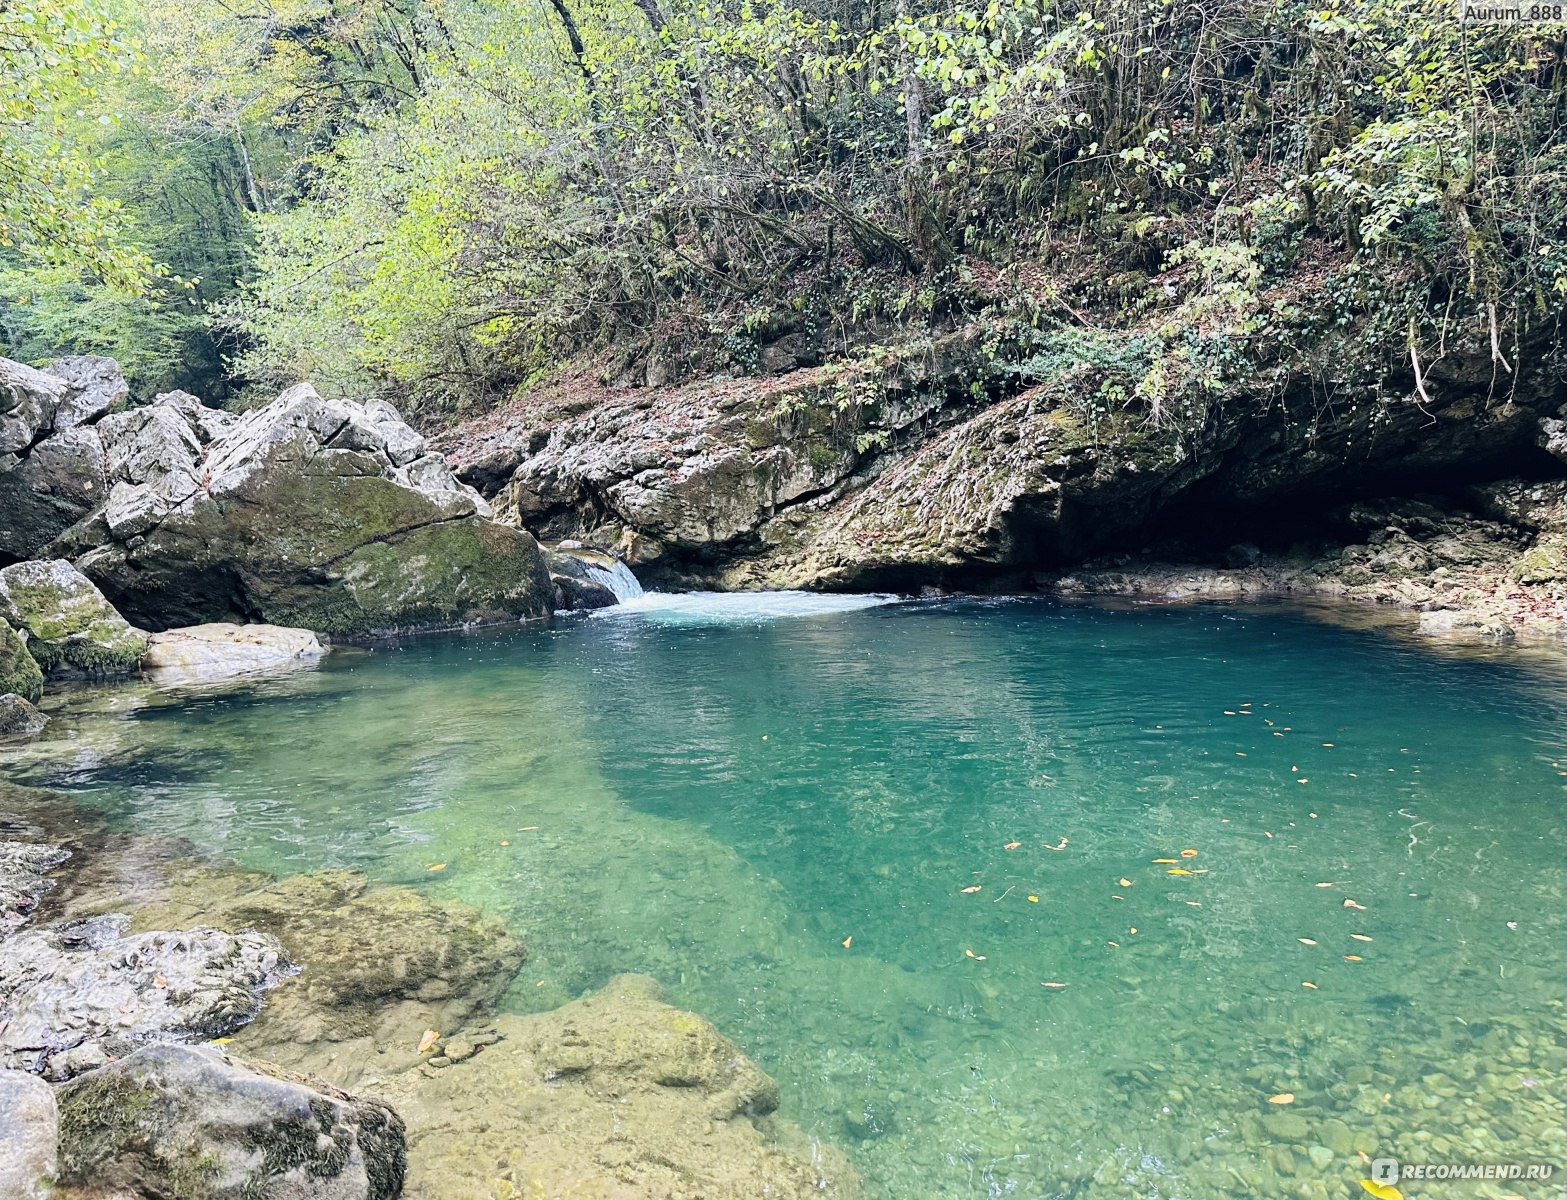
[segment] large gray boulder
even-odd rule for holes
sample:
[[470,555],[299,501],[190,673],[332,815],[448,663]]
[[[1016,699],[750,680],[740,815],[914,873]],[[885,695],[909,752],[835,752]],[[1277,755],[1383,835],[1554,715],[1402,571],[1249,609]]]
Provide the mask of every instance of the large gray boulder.
[[116,675],[132,670],[147,647],[147,637],[124,620],[93,583],[66,560],[20,562],[0,570],[0,619],[26,635],[26,649],[45,674]]
[[263,991],[288,974],[291,968],[274,937],[250,931],[233,934],[205,927],[127,935],[127,917],[112,914],[18,932],[5,941],[0,960],[0,1067],[31,1070],[56,1079],[69,1077],[151,1041],[196,1041],[225,1036],[255,1018]]
[[298,385],[271,404],[229,421],[211,420],[184,394],[165,396],[152,406],[99,422],[112,489],[105,505],[64,536],[59,543],[132,619],[153,628],[236,620],[295,626],[334,636],[363,635],[548,615],[553,594],[539,549],[528,533],[492,522],[489,506],[384,403],[323,399],[308,385]]
[[50,1195],[57,1165],[58,1114],[52,1088],[37,1077],[21,1071],[0,1070],[0,1196],[8,1200],[45,1200]]
[[103,448],[91,424],[127,395],[125,382],[113,360],[92,356],[60,359],[46,372],[0,358],[0,560],[34,558],[52,540],[103,502],[107,487]]
[[247,1065],[210,1050],[163,1045],[146,1047],[119,1061],[82,1076],[59,1089],[61,1182],[149,1200],[198,1196],[206,1200],[394,1200],[401,1192],[407,1167],[403,1121],[387,1105],[351,1096],[322,1082],[286,1074],[262,1064]]

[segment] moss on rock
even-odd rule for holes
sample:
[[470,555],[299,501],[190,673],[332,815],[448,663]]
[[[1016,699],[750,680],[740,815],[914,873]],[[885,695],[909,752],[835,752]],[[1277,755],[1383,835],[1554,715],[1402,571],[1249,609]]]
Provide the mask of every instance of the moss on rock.
[[89,579],[65,560],[23,562],[0,570],[0,618],[27,634],[27,650],[44,674],[73,673],[103,677],[133,671],[148,645],[145,635],[130,626]]
[[13,693],[34,704],[39,702],[42,693],[43,675],[22,637],[5,620],[0,620],[0,695]]

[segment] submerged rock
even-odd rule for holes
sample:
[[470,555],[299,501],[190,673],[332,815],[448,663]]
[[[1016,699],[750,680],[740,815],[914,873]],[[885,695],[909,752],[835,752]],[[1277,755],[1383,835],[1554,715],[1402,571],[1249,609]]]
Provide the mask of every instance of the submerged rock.
[[21,635],[4,620],[0,618],[0,693],[16,694],[35,705],[41,698],[43,675]]
[[196,866],[176,860],[149,868],[168,877],[134,913],[138,927],[182,927],[195,922],[233,929],[256,929],[275,939],[302,969],[270,992],[258,1019],[235,1035],[235,1046],[242,1052],[293,1067],[305,1066],[350,1087],[368,1072],[398,1069],[417,1061],[417,1041],[423,1028],[453,1029],[496,1002],[526,959],[526,949],[500,922],[459,901],[437,901],[410,887],[371,885],[364,875],[350,871],[326,871],[275,880],[249,872]]
[[276,940],[256,932],[229,933],[205,927],[127,935],[128,917],[108,915],[18,933],[6,940],[0,962],[0,1066],[42,1072],[52,1078],[67,1078],[151,1040],[204,1040],[229,1034],[256,1016],[262,992],[289,971]]
[[[32,841],[0,840],[0,945],[8,933],[26,922],[43,895],[54,886],[48,872],[70,857],[70,852],[62,846]],[[15,830],[13,821],[5,821],[14,831],[36,836],[40,831],[30,827]]]
[[37,1077],[22,1071],[0,1070],[0,1196],[8,1200],[48,1200],[57,1168],[58,1114],[53,1089]]
[[27,651],[46,674],[115,675],[131,671],[147,647],[147,636],[131,627],[87,577],[65,560],[21,562],[0,570],[0,618],[26,634]]
[[449,1039],[467,1055],[437,1068],[430,1064],[386,1082],[384,1092],[409,1124],[409,1194],[427,1200],[469,1200],[477,1196],[598,1196],[727,1200],[859,1195],[857,1178],[845,1158],[771,1115],[778,1105],[777,1086],[706,1020],[662,1003],[656,985],[645,977],[619,976],[602,990],[551,1012],[497,1018],[484,1044],[468,1054],[476,1039]]
[[401,1193],[406,1168],[404,1126],[396,1113],[380,1102],[356,1098],[317,1080],[289,1075],[263,1064],[245,1064],[210,1050],[154,1045],[79,1077],[59,1090],[60,1182],[150,1200],[190,1196],[211,1200],[394,1200]]
[[48,722],[48,718],[26,699],[14,693],[0,694],[0,737],[23,737],[35,735],[43,730]]
[[216,679],[254,672],[301,660],[318,658],[325,652],[315,634],[307,630],[260,624],[209,623],[152,634],[140,664],[143,674],[157,683],[170,683]]

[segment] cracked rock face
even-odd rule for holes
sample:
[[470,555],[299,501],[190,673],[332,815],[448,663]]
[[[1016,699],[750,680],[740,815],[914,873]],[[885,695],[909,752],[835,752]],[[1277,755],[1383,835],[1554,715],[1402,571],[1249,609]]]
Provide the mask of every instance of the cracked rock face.
[[538,546],[527,532],[494,523],[488,503],[456,477],[388,403],[322,399],[307,383],[291,388],[271,404],[239,416],[206,407],[186,392],[163,393],[148,405],[110,413],[126,392],[110,359],[71,359],[42,372],[0,359],[0,561],[46,557],[72,559],[133,622],[154,629],[216,621],[265,622],[341,637],[549,615],[553,592]]
[[146,1042],[205,1040],[226,1035],[255,1018],[263,991],[291,970],[275,938],[249,931],[232,934],[204,927],[125,936],[129,918],[113,914],[17,933],[5,941],[0,970],[0,1067],[40,1072],[50,1079],[63,1079],[98,1066]]

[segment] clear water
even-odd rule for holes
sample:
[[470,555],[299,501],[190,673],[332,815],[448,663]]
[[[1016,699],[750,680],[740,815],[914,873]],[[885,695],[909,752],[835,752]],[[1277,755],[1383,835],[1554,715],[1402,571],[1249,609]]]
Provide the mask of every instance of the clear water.
[[[553,1006],[628,969],[660,978],[673,1001],[706,1014],[781,1081],[786,1115],[850,1151],[875,1197],[1360,1195],[1361,1152],[1420,1161],[1563,1162],[1567,677],[1513,660],[1443,656],[1280,609],[1111,610],[1027,602],[876,603],[876,598],[651,598],[553,629],[441,638],[330,656],[321,667],[226,695],[150,704],[126,698],[118,713],[61,717],[51,738],[11,763],[23,781],[72,787],[128,827],[183,834],[243,864],[283,873],[341,864],[472,901],[513,921],[533,951],[507,1002],[517,1010]],[[1550,1185],[1430,1184],[1412,1196],[1562,1195],[1560,1170]]]

